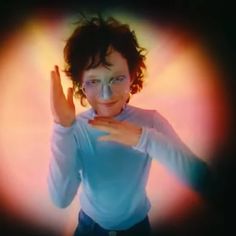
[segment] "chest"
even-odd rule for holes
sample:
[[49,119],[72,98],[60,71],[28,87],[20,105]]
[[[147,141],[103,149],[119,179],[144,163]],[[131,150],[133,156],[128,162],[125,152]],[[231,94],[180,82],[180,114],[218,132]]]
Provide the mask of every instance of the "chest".
[[86,127],[81,134],[80,141],[80,152],[79,154],[83,164],[83,170],[88,173],[97,173],[109,175],[120,175],[121,172],[135,172],[139,171],[143,168],[146,163],[147,156],[145,154],[133,149],[132,147],[121,144],[114,142],[103,142],[97,139],[102,136],[107,134],[93,128]]

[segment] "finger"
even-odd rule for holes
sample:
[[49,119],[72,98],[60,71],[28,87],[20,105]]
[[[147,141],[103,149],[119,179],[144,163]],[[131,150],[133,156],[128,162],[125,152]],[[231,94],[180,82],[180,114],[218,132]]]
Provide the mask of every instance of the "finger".
[[68,88],[67,93],[67,99],[68,103],[72,106],[74,106],[73,95],[73,88],[69,87],[71,88]]
[[113,122],[117,121],[115,119],[111,117],[101,116],[95,116],[94,119],[99,120],[111,121],[115,121]]
[[51,71],[51,87],[53,92],[60,93],[58,92],[62,93],[63,92],[63,88],[62,87],[60,75],[58,69],[57,65],[56,67],[55,65],[55,70]]
[[90,120],[87,122],[93,126],[104,126],[109,127],[113,129],[117,129],[116,130],[120,127],[118,127],[119,124],[111,120]]
[[112,117],[102,116],[98,115],[96,116],[95,117],[95,118],[102,119],[114,119]]
[[51,71],[51,79],[53,80],[54,86],[55,84],[58,88],[62,88],[60,75],[58,65],[57,67],[55,64],[54,69],[55,70]]
[[54,71],[55,70],[58,77],[60,78],[60,74],[58,65],[55,65],[54,67]]
[[93,117],[95,118],[91,121],[96,123],[99,122],[103,122],[101,123],[112,125],[112,124],[116,125],[121,123],[122,122],[112,119],[114,118],[102,117]]
[[104,131],[110,133],[110,134],[115,133],[115,129],[113,127],[103,124],[104,125],[91,124],[91,126],[101,131]]

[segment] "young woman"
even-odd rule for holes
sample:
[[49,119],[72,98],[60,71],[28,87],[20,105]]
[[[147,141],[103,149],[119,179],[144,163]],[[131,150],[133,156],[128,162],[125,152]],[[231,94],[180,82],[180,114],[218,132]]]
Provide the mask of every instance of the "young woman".
[[[66,64],[65,72],[73,82],[73,88],[69,88],[67,98],[63,93],[60,78],[59,69],[56,65],[51,74],[51,107],[54,120],[54,126],[51,143],[52,151],[52,156],[48,178],[49,190],[54,203],[59,207],[67,207],[73,200],[81,183],[82,187],[80,199],[79,223],[74,235],[142,235],[149,236],[151,231],[148,215],[151,206],[145,189],[152,160],[157,160],[164,164],[185,182],[200,191],[202,187],[202,181],[208,168],[206,164],[192,153],[179,138],[167,120],[154,110],[148,110],[128,105],[130,95],[139,92],[143,85],[143,73],[145,69],[145,59],[144,50],[139,46],[134,32],[130,30],[129,26],[121,23],[112,18],[105,20],[100,17],[94,17],[80,22],[80,23],[66,43],[64,53]],[[88,102],[91,108],[84,112],[76,115],[73,99],[73,94],[79,97],[82,105]]]

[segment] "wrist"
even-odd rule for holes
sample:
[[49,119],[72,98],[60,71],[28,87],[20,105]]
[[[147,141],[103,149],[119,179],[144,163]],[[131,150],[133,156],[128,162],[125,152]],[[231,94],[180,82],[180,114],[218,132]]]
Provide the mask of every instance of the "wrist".
[[62,121],[55,119],[54,118],[54,123],[58,124],[66,128],[68,128],[72,126],[75,120],[69,121]]

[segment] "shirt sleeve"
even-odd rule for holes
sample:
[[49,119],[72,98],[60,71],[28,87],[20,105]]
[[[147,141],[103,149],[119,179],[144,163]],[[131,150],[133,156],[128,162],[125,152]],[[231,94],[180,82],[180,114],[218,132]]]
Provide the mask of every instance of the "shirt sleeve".
[[48,186],[50,195],[55,205],[61,208],[65,208],[71,203],[75,196],[79,187],[81,180],[79,170],[81,169],[81,165],[79,161],[78,150],[78,145],[75,134],[75,123],[70,127],[64,127],[59,124],[54,123],[53,126],[51,141],[51,151],[52,155],[49,166],[48,181]]
[[176,133],[167,120],[166,120],[156,112],[155,112],[153,116],[153,126],[149,128],[150,127],[143,127],[142,130],[141,136],[138,143],[134,148],[139,151],[146,153],[152,158],[158,161],[163,164],[174,173],[184,181],[185,183],[189,184],[198,191],[204,191],[205,185],[204,181],[209,172],[209,168],[205,161],[202,160],[192,153],[190,149],[183,143]]

